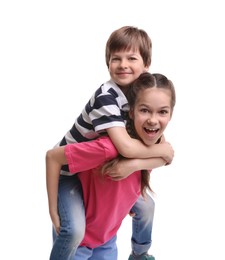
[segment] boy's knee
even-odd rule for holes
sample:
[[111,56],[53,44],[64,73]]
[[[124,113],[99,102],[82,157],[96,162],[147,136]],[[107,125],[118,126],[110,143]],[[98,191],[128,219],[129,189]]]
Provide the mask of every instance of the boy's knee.
[[150,210],[154,211],[155,207],[155,202],[151,196],[148,196],[147,201],[146,199],[147,205],[147,206],[149,209]]
[[137,202],[139,205],[138,204],[136,210],[138,211],[136,212],[139,217],[141,218],[146,217],[144,218],[148,218],[154,215],[155,207],[155,203],[153,199],[149,196],[147,196],[147,197],[139,199]]
[[84,237],[85,231],[85,226],[81,226],[83,225],[79,226],[69,227],[71,228],[65,227],[61,227],[60,232],[60,236],[65,238],[72,242],[70,243],[76,244],[80,244]]

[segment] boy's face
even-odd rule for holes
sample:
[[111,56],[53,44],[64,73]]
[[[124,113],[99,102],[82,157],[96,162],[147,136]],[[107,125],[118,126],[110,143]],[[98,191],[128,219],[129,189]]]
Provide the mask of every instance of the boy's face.
[[146,145],[150,145],[155,144],[160,137],[161,137],[171,118],[172,113],[171,106],[171,95],[170,90],[157,88],[153,88],[145,89],[139,91],[136,102],[134,108],[130,112],[130,116],[134,121],[134,125],[136,132],[139,137]]
[[146,72],[148,71],[149,67],[150,66],[145,66],[142,58],[138,50],[126,50],[122,51],[119,51],[112,54],[110,58],[109,65],[109,71],[111,78],[115,83],[121,87],[122,91],[126,92],[127,87],[136,79],[138,78],[141,73]]

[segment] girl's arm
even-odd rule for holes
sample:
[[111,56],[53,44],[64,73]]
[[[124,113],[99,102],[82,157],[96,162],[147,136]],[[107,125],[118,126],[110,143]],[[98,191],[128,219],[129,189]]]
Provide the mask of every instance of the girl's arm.
[[124,127],[113,127],[106,130],[110,138],[120,154],[125,157],[128,158],[145,158],[162,157],[167,163],[171,163],[174,156],[170,153],[166,153],[165,150],[167,150],[169,145],[168,143],[164,143],[156,144],[149,146],[144,145],[142,142],[137,139],[131,138]]
[[167,163],[165,160],[159,157],[159,158],[136,159],[119,158],[121,159],[114,161],[109,162],[111,163],[106,163],[103,168],[104,174],[106,174],[112,178],[113,180],[118,181],[128,177],[131,174],[136,171],[144,169],[153,169],[166,165]]
[[[161,166],[168,165],[168,163],[164,158],[160,157],[141,159],[129,159],[120,157],[120,158],[116,160],[116,159],[106,163],[103,167],[103,168],[107,175],[108,175],[114,180],[119,180],[123,179],[127,177],[134,172],[139,170],[146,169],[153,169]],[[174,156],[174,151],[172,146],[167,142],[166,141],[164,136],[162,136],[161,139],[161,143],[157,144],[155,145],[159,147],[162,142],[162,144],[167,144],[167,148],[163,152],[168,155],[166,156],[171,158],[171,162]]]
[[64,153],[64,146],[61,146],[47,151],[46,156],[46,180],[48,199],[49,207],[49,211],[51,219],[57,233],[59,232],[60,224],[58,213],[57,197],[58,193],[58,185],[60,172],[62,165],[68,164]]
[[46,152],[46,178],[47,190],[49,206],[49,212],[55,229],[57,233],[60,227],[60,223],[58,213],[57,197],[58,193],[58,185],[61,168],[64,165],[68,164],[71,174],[78,172],[84,171],[98,167],[107,161],[112,159],[116,157],[118,153],[115,147],[109,137],[101,137],[101,138],[88,142],[68,144],[67,146],[56,147]]

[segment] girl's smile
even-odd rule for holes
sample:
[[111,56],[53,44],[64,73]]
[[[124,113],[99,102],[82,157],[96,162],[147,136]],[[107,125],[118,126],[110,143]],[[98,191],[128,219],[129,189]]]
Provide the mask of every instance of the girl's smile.
[[137,134],[142,141],[147,145],[151,145],[157,142],[157,141],[163,133],[165,129],[171,118],[171,95],[170,91],[166,89],[162,89],[154,87],[155,88],[150,88],[139,91],[136,103],[134,109],[130,111],[130,115],[134,122],[135,129]]

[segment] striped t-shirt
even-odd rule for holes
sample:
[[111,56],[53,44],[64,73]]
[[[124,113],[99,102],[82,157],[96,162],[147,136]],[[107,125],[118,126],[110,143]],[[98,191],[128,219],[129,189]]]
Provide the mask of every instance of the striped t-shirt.
[[[129,108],[128,104],[127,99],[124,94],[118,86],[111,80],[109,80],[98,88],[86,105],[79,116],[75,121],[72,127],[66,134],[63,138],[57,145],[58,146],[67,145],[65,144],[72,143],[83,142],[95,139],[101,135],[102,133],[106,133],[106,129],[113,127],[125,127],[125,125],[127,114]],[[65,175],[69,175],[68,166],[63,166],[61,174]]]

